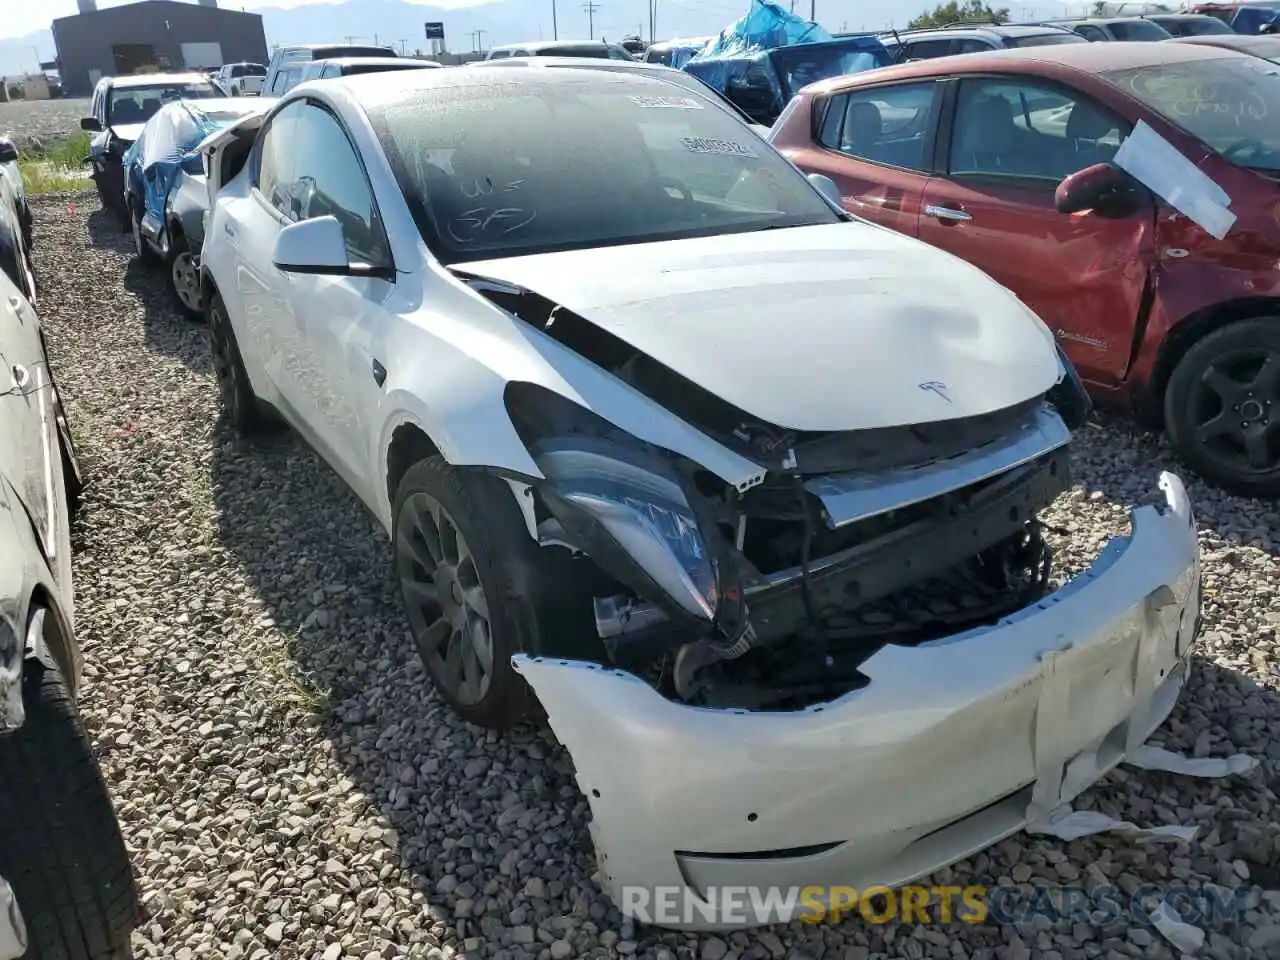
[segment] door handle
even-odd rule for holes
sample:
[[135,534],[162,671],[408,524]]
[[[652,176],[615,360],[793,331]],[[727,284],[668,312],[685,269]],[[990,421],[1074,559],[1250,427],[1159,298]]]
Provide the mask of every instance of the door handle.
[[964,211],[942,206],[932,205],[927,205],[924,211],[926,215],[943,221],[961,222],[968,221],[972,219],[970,215]]
[[21,314],[23,305],[22,298],[16,295],[10,295],[7,300],[9,307],[16,313]]
[[236,234],[234,228],[228,223],[224,223],[224,233],[229,237],[234,238]]
[[25,391],[31,380],[30,373],[26,367],[18,364],[13,364],[11,368],[11,372],[13,380],[11,390],[21,393]]

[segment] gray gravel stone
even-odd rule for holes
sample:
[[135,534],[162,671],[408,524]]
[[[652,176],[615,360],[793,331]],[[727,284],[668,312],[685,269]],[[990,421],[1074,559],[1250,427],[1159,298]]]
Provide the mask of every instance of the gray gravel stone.
[[[731,935],[686,935],[623,923],[593,880],[597,868],[588,837],[589,810],[563,751],[545,729],[497,738],[463,724],[432,694],[406,635],[383,534],[333,473],[288,433],[249,444],[219,424],[204,327],[178,319],[164,294],[161,274],[129,262],[128,243],[90,195],[37,198],[35,263],[50,351],[90,483],[75,531],[76,620],[86,654],[83,714],[101,757],[151,916],[134,938],[134,953],[141,958],[325,960],[360,958],[555,960],[625,953],[669,960],[799,957],[856,960],[885,956],[977,958],[1173,956],[1161,938],[1123,916],[1102,927],[1080,917],[1002,927],[995,922],[942,926],[950,947],[899,924],[868,925],[855,915],[832,927],[788,926]],[[1046,878],[1096,889],[1173,883],[1251,892],[1250,919],[1210,930],[1205,955],[1238,958],[1271,948],[1280,919],[1275,783],[1280,755],[1276,608],[1280,589],[1280,512],[1209,489],[1182,471],[1195,501],[1204,559],[1204,631],[1187,691],[1155,740],[1170,749],[1218,756],[1241,750],[1266,758],[1252,777],[1215,782],[1121,769],[1076,800],[1077,807],[1140,823],[1197,823],[1197,842],[1141,845],[1113,834],[1068,843],[1021,834],[925,882],[995,885]],[[1128,531],[1123,505],[1148,495],[1159,468],[1175,468],[1163,442],[1110,419],[1080,431],[1073,458],[1078,485],[1048,511],[1060,578],[1084,570],[1107,537]]]

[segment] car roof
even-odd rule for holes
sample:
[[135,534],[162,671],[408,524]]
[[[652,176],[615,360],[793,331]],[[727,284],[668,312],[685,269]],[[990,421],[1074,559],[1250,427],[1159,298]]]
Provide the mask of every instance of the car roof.
[[180,73],[164,73],[132,75],[111,78],[112,85],[118,87],[139,87],[167,85],[181,83],[209,83],[208,78],[204,74],[195,72],[182,72]]
[[1213,34],[1200,36],[1174,38],[1173,42],[1194,46],[1217,47],[1249,53],[1258,56],[1268,57],[1280,55],[1280,35],[1270,34],[1247,35],[1241,34]]
[[558,57],[553,56],[506,57],[488,66],[495,66],[500,63],[505,66],[520,64],[543,68],[552,67],[574,67],[582,69],[609,70],[632,72],[647,72],[689,75],[682,71],[656,62],[632,61],[609,58]]
[[[897,35],[904,41],[919,39],[925,37],[955,36],[970,33],[992,33],[997,35],[1014,37],[1038,35],[1060,31],[1068,31],[1068,28],[1053,24],[957,24],[952,26],[905,31],[899,31]],[[888,41],[893,42],[894,34],[880,35],[882,42]]]
[[420,60],[410,57],[373,57],[352,56],[327,58],[312,61],[312,65],[319,65],[336,64],[342,66],[384,65],[400,67],[417,62],[437,66],[433,61]]
[[1076,25],[1109,25],[1114,23],[1150,19],[1135,15],[1128,16],[1085,17],[1048,21],[1049,25],[1061,26],[1069,24]]
[[822,81],[805,88],[805,92],[826,93],[882,81],[928,77],[940,74],[981,72],[985,70],[1016,72],[1019,63],[1058,65],[1090,74],[1162,64],[1216,58],[1245,56],[1239,52],[1220,47],[1182,45],[1170,46],[1165,42],[1120,41],[1101,43],[1062,44],[994,50],[909,62]]
[[1152,20],[1189,21],[1212,19],[1217,19],[1207,14],[1192,13],[1186,12],[1155,12],[1157,13],[1143,14],[1138,18]]
[[335,78],[316,84],[316,94],[323,85],[331,91],[342,87],[351,98],[366,106],[374,106],[403,99],[406,94],[451,88],[480,88],[501,85],[509,87],[513,92],[537,93],[538,89],[576,84],[604,92],[621,84],[629,84],[657,90],[670,90],[667,81],[633,70],[571,69],[539,69],[519,70],[488,64],[470,69],[449,69],[370,73]]

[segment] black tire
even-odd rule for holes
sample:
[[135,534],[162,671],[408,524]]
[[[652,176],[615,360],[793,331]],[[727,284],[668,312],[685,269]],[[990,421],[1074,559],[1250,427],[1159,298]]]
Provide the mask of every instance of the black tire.
[[1237,495],[1270,498],[1280,497],[1280,316],[1242,320],[1212,332],[1194,344],[1180,360],[1169,379],[1164,398],[1165,423],[1171,445],[1184,463],[1212,484]]
[[130,935],[141,916],[133,873],[109,793],[73,701],[56,669],[29,659],[24,670],[23,695],[26,717],[21,728],[0,738],[0,873],[9,881],[26,924],[29,945],[25,960],[122,960],[131,956]]
[[210,342],[215,374],[218,382],[223,412],[229,423],[241,434],[261,433],[269,424],[269,418],[264,415],[260,402],[253,392],[224,303],[219,295],[215,293],[209,298],[206,313],[210,335]]
[[61,398],[55,387],[55,414],[65,493],[69,513],[74,515],[80,506],[84,487],[83,475]]
[[181,314],[188,319],[194,320],[201,319],[204,315],[200,304],[199,275],[188,243],[184,235],[171,225],[168,230],[172,238],[166,263],[168,287],[175,305]]
[[145,264],[152,264],[158,259],[150,246],[142,235],[142,220],[143,212],[136,200],[128,202],[128,221],[133,243],[134,257]]
[[[487,474],[453,468],[437,455],[414,463],[400,481],[393,504],[393,545],[402,600],[420,657],[439,695],[466,721],[488,729],[505,730],[530,717],[535,698],[524,679],[511,666],[512,655],[536,647],[537,618],[533,602],[538,548],[529,537],[521,514],[506,484]],[[441,649],[453,650],[456,635],[433,644],[428,629],[435,614],[425,609],[420,588],[416,593],[413,584],[425,585],[434,573],[415,558],[427,559],[410,545],[420,540],[415,533],[415,515],[421,515],[422,494],[445,510],[457,532],[470,548],[474,574],[486,600],[490,662],[487,687],[477,699],[460,696],[461,685],[448,680]]]

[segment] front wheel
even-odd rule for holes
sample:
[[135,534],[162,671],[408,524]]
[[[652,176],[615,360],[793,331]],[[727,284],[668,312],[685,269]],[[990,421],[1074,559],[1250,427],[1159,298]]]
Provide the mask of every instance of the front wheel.
[[513,655],[529,648],[536,620],[529,592],[536,568],[536,547],[528,537],[522,517],[506,485],[494,477],[454,468],[436,455],[412,465],[399,484],[393,507],[395,561],[404,607],[420,657],[439,694],[464,720],[495,731],[509,728],[529,716],[534,696],[510,663]]
[[22,694],[26,719],[21,727],[0,737],[0,875],[10,883],[27,929],[28,956],[40,960],[121,960],[130,956],[130,934],[140,916],[138,896],[129,859],[107,789],[85,729],[62,678],[56,669],[32,660],[25,665]]
[[1173,370],[1165,394],[1165,419],[1171,445],[1186,464],[1210,482],[1239,495],[1269,498],[1280,496],[1280,316],[1239,321],[1209,334],[1191,347]]

